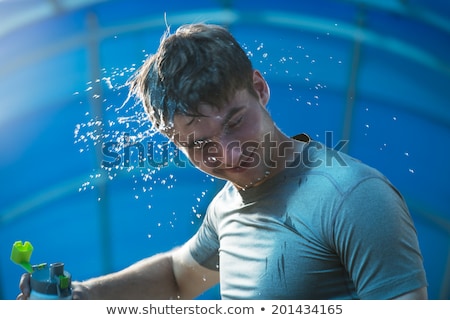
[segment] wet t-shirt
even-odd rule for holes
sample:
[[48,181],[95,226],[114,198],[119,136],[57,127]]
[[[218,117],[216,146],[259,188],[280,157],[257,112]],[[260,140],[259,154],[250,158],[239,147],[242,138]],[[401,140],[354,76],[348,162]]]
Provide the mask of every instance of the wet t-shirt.
[[191,254],[197,262],[208,268],[220,271],[220,288],[222,299],[389,299],[427,285],[426,278],[416,232],[410,215],[402,197],[386,178],[377,171],[344,154],[327,148],[316,142],[310,142],[299,156],[283,171],[259,186],[243,191],[228,183],[212,201],[202,224],[195,236],[189,242]]

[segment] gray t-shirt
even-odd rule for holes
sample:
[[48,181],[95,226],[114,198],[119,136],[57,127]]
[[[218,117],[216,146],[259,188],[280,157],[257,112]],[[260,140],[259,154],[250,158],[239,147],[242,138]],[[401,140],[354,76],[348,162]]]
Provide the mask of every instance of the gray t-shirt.
[[292,164],[282,172],[259,186],[244,191],[236,189],[231,183],[227,183],[210,204],[203,222],[195,236],[189,241],[190,251],[195,260],[207,268],[220,270],[220,286],[222,299],[389,299],[427,285],[423,262],[414,225],[403,198],[387,179],[377,171],[344,154],[328,148],[317,142],[310,142]]

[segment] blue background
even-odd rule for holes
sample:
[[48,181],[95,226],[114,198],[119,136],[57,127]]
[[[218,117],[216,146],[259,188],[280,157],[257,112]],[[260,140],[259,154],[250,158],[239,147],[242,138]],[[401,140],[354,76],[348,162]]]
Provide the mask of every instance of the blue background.
[[[8,259],[15,240],[30,241],[35,247],[31,263],[63,261],[75,279],[80,280],[118,270],[142,258],[180,245],[193,234],[201,222],[207,204],[223,183],[194,169],[181,156],[158,169],[147,161],[140,165],[137,145],[128,149],[131,153],[127,164],[121,152],[121,166],[107,170],[100,167],[101,161],[113,161],[101,150],[104,143],[119,141],[126,133],[147,151],[149,142],[155,142],[155,162],[176,151],[160,136],[151,134],[140,105],[126,99],[125,81],[147,56],[156,50],[167,22],[173,30],[182,23],[210,22],[228,26],[269,83],[272,97],[268,108],[279,127],[289,135],[305,132],[314,138],[334,147],[341,140],[348,141],[345,151],[382,171],[403,192],[417,228],[429,282],[430,299],[450,299],[450,166],[450,4],[443,0],[395,0],[236,1],[214,0],[178,1],[84,1],[2,0],[0,7],[0,299],[14,299],[18,292],[18,281],[23,270]],[[200,298],[213,299],[219,298],[217,286]]]

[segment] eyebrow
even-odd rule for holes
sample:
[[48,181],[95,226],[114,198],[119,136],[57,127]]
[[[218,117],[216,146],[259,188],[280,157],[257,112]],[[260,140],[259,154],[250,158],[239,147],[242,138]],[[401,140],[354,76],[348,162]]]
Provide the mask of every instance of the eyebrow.
[[[225,127],[228,122],[232,119],[234,115],[238,113],[243,109],[245,108],[244,106],[240,106],[238,107],[234,107],[226,114],[224,119],[221,125],[222,125],[222,130],[224,126]],[[203,141],[210,140],[210,139],[206,137],[202,137],[204,138],[196,139],[193,141],[188,141],[188,146],[190,147],[194,146],[195,142],[199,141]],[[186,126],[190,126],[194,121],[197,117],[198,116],[193,116],[191,120],[186,124]]]

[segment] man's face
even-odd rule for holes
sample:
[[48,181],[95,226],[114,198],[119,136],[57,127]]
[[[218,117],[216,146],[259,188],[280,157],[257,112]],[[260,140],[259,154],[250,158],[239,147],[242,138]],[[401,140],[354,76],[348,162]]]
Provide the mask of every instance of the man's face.
[[[245,188],[258,183],[271,171],[271,155],[272,141],[275,130],[275,126],[265,107],[268,100],[268,89],[265,81],[262,86],[256,86],[257,92],[257,97],[244,90],[238,91],[233,98],[224,106],[220,108],[206,104],[200,105],[199,110],[203,116],[196,117],[181,115],[176,115],[174,119],[174,132],[173,141],[186,155],[193,164],[201,170],[213,176],[230,181],[240,187]],[[261,94],[261,90],[267,90],[266,94]],[[261,77],[258,81],[264,81]]]

